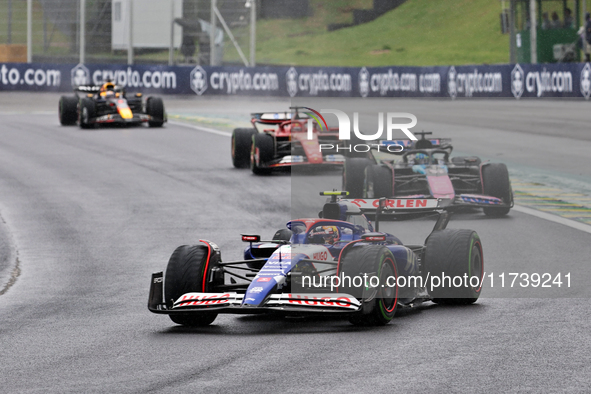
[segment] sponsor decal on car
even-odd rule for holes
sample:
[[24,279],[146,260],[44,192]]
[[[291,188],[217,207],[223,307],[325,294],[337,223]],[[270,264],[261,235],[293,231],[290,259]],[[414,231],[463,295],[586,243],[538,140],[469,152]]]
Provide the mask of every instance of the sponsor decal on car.
[[313,253],[312,259],[314,260],[327,261],[328,259],[328,252],[326,251],[321,251],[323,252],[319,252]]
[[346,297],[342,296],[338,297],[330,296],[318,296],[294,294],[287,294],[287,303],[291,305],[311,306],[324,307],[328,306],[331,307],[342,307],[356,309],[359,304],[358,300],[352,297]]
[[212,305],[225,304],[229,302],[232,295],[228,293],[209,293],[205,294],[201,293],[189,293],[184,295],[176,301],[174,307],[194,306],[205,305]]
[[[422,208],[436,208],[438,205],[438,199],[386,199],[386,207],[389,208],[411,209]],[[378,208],[380,199],[355,199],[350,201],[352,203],[363,209],[369,209]]]

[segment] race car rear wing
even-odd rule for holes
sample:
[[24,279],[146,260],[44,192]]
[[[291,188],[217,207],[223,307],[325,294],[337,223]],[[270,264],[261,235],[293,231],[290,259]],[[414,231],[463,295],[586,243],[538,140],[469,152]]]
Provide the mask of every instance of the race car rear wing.
[[364,215],[373,218],[375,230],[379,232],[379,220],[407,220],[427,217],[432,216],[437,216],[438,218],[433,231],[445,229],[450,218],[450,214],[447,209],[454,203],[451,199],[437,198],[430,198],[419,196],[404,198],[355,199],[347,199],[348,191],[328,191],[320,192],[320,196],[329,196],[329,199],[318,216],[325,218],[338,218],[340,213],[340,203],[356,205]]
[[381,198],[379,199],[356,199],[350,200],[342,199],[341,202],[347,202],[358,206],[362,212],[367,216],[373,217],[375,230],[379,232],[379,224],[380,220],[407,220],[427,217],[432,216],[437,216],[438,218],[433,231],[443,229],[446,227],[450,217],[446,208],[451,205],[451,200],[438,198],[397,198],[393,199]]
[[253,123],[270,124],[270,125],[279,124],[290,120],[301,119],[306,120],[311,118],[307,113],[301,112],[295,112],[297,113],[289,112],[267,112],[263,113],[252,113],[251,115]]
[[101,86],[97,85],[78,85],[74,90],[75,92],[92,93],[96,93],[100,91]]

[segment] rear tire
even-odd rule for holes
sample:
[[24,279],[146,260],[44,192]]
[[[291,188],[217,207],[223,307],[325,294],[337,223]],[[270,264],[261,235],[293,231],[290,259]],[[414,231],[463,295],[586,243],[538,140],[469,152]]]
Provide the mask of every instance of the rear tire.
[[162,127],[164,120],[165,113],[162,99],[158,97],[148,97],[146,103],[146,113],[155,119],[148,121],[149,127]]
[[256,133],[256,129],[238,128],[233,131],[231,142],[231,151],[233,166],[236,168],[250,168],[250,163],[251,147],[254,133]]
[[342,182],[343,191],[348,191],[349,193],[348,198],[364,198],[365,168],[372,164],[371,160],[364,158],[346,158],[345,163],[343,167]]
[[[494,163],[483,166],[482,171],[483,194],[495,197],[502,199],[505,204],[511,205],[513,201],[513,195],[508,170],[505,164],[501,163]],[[502,216],[508,214],[510,210],[510,207],[496,207],[492,206],[483,208],[484,213],[489,216]]]
[[[252,135],[251,158],[251,169],[254,174],[259,175],[265,175],[270,174],[271,170],[272,169],[261,166],[261,164],[266,164],[272,160],[274,155],[274,141],[272,136],[265,133],[258,133]],[[258,163],[256,158],[258,154]]]
[[395,259],[388,247],[377,245],[352,247],[341,259],[339,266],[339,275],[351,277],[359,277],[363,278],[366,273],[369,284],[376,284],[372,278],[376,276],[379,280],[377,287],[369,288],[354,286],[348,286],[350,283],[345,283],[339,288],[339,292],[349,294],[361,301],[363,305],[363,312],[350,317],[350,322],[355,325],[368,326],[384,325],[390,322],[394,316],[397,308],[398,290],[396,284],[392,287],[388,286],[388,277],[397,277],[397,269]]
[[[203,245],[184,245],[178,247],[171,256],[166,270],[164,291],[165,295],[165,302],[168,309],[172,308],[174,301],[184,294],[192,292],[207,292],[212,290],[216,283],[210,283],[209,278],[211,270],[220,262],[217,254],[212,254],[208,263],[208,248]],[[212,312],[207,312],[197,313],[196,312],[184,314],[170,314],[169,316],[172,321],[178,324],[190,326],[205,326],[211,324],[215,319],[218,313]]]
[[62,96],[60,99],[58,107],[58,112],[60,124],[64,126],[76,124],[77,118],[77,110],[78,100],[76,97]]
[[285,228],[277,230],[272,239],[273,240],[277,240],[290,241],[292,234],[291,230],[287,229],[288,228]]
[[364,190],[363,197],[370,198],[376,198],[376,199],[384,197],[389,198],[393,196],[392,183],[392,172],[389,168],[378,165],[371,165],[366,168]]
[[86,129],[90,129],[95,127],[95,123],[90,123],[95,116],[95,105],[94,101],[90,98],[85,97],[80,100],[80,105],[79,124],[81,128]]
[[[474,303],[479,297],[481,293],[482,277],[484,273],[484,267],[481,242],[478,235],[475,231],[462,229],[447,229],[433,232],[427,239],[423,271],[423,276],[429,274],[430,278],[439,277],[450,277],[452,286],[438,286],[429,291],[434,303],[463,305]],[[462,277],[461,286],[454,286],[453,277]],[[472,287],[471,284],[476,284],[476,279],[473,283],[471,277],[479,277],[478,286]],[[465,274],[468,278],[466,283],[463,278]],[[447,281],[442,280],[446,285],[451,283]]]

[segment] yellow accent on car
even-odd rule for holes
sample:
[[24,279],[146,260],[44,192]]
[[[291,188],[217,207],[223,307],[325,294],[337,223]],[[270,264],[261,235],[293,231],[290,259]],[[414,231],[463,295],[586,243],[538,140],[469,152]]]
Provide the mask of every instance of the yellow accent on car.
[[133,117],[132,110],[131,112],[130,108],[120,108],[118,109],[119,113],[123,119],[132,119]]

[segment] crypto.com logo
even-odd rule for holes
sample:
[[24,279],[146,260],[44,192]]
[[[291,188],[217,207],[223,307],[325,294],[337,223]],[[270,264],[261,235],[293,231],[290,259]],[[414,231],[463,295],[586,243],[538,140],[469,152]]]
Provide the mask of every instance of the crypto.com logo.
[[73,87],[90,84],[90,74],[89,69],[82,64],[78,64],[78,65],[74,67],[71,71],[71,83]]
[[[417,119],[415,115],[408,113],[403,113],[387,112],[385,118],[383,112],[378,113],[378,131],[374,134],[363,134],[359,129],[359,114],[354,111],[353,118],[353,132],[356,138],[363,141],[374,141],[379,140],[383,133],[384,129],[384,117],[386,120],[386,140],[393,140],[393,130],[400,130],[412,141],[418,140],[409,129],[417,125]],[[308,114],[313,118],[308,120],[307,129],[307,139],[313,139],[313,132],[312,119],[316,120],[322,131],[324,126],[328,131],[328,127],[325,119],[321,113],[334,114],[337,118],[339,126],[339,140],[351,140],[351,122],[349,116],[345,112],[334,109],[321,109],[320,112],[308,107],[303,107],[313,113]],[[367,144],[358,144],[350,146],[348,150],[352,149],[357,152],[367,152],[372,147]],[[404,148],[400,145],[388,145],[388,151],[393,152],[399,152]],[[331,144],[320,144],[320,150],[324,149],[333,149],[336,147]],[[410,123],[395,123],[393,119],[409,119]],[[380,144],[373,144],[379,149]],[[335,149],[339,150],[338,145]]]

